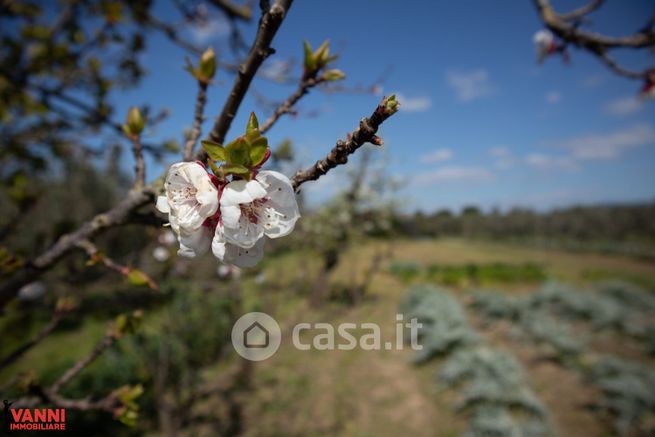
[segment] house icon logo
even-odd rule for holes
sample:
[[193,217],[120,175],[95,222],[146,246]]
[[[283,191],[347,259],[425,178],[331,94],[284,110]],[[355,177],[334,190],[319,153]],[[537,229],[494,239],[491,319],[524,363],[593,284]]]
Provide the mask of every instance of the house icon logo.
[[269,346],[270,342],[270,335],[268,331],[262,324],[257,321],[255,321],[245,330],[243,335],[244,347],[249,348],[265,348]]
[[233,346],[236,352],[243,357],[252,361],[261,361],[273,356],[281,344],[281,330],[276,320],[267,314],[260,312],[252,312],[243,315],[237,320],[232,329],[231,337]]

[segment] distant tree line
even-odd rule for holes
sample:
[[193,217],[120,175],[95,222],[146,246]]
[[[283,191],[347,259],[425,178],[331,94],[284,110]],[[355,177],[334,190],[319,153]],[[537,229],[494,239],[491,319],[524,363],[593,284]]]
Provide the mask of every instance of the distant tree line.
[[443,236],[483,237],[503,239],[516,239],[547,238],[587,242],[592,241],[602,241],[655,243],[655,202],[640,204],[588,206],[577,206],[541,212],[526,208],[516,208],[503,212],[494,209],[486,213],[476,206],[465,207],[458,214],[446,209],[430,214],[418,212],[412,216],[399,219],[397,223],[398,230],[405,235],[438,237]]

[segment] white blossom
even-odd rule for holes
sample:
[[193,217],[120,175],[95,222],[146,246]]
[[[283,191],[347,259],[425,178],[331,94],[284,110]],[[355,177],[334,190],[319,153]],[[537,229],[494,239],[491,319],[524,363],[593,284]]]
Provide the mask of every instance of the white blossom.
[[164,213],[168,213],[172,229],[178,234],[183,231],[188,234],[198,230],[206,219],[214,215],[219,207],[218,192],[205,169],[202,165],[194,162],[181,162],[172,165],[168,173],[165,183],[165,196],[159,196],[157,200],[157,209]]
[[553,34],[548,30],[542,29],[535,33],[533,40],[536,50],[537,55],[537,59],[540,64],[547,56],[553,52],[555,44],[555,38]]
[[263,257],[264,251],[264,238],[259,239],[252,247],[248,248],[240,247],[226,241],[223,226],[219,225],[216,228],[213,240],[211,245],[213,254],[222,262],[226,264],[230,264],[242,268],[255,266]]
[[158,210],[169,215],[169,222],[180,244],[178,255],[191,258],[204,254],[210,246],[211,232],[203,224],[207,218],[212,217],[218,209],[218,191],[203,166],[194,162],[181,162],[172,165],[168,173],[165,183],[165,196],[158,197],[156,206]]
[[270,238],[277,238],[285,236],[292,232],[296,222],[300,216],[294,191],[289,179],[280,173],[273,171],[261,171],[252,181],[241,180],[233,181],[226,185],[220,200],[220,205],[222,224],[222,233],[226,242],[242,248],[252,248],[266,235]]

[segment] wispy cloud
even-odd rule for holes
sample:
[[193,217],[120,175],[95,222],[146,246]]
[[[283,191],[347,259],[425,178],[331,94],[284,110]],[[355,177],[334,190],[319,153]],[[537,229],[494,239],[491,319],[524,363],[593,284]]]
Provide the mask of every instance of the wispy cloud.
[[562,97],[561,93],[557,91],[551,91],[547,93],[545,97],[547,102],[551,104],[555,104],[561,101]]
[[643,106],[643,102],[639,100],[636,96],[628,96],[621,98],[617,99],[610,102],[604,107],[605,112],[612,115],[620,116],[624,116],[635,113],[640,110]]
[[587,88],[593,88],[598,86],[602,84],[605,80],[603,76],[599,75],[589,75],[591,76],[588,76],[582,81],[582,85]]
[[207,20],[204,24],[190,26],[189,31],[194,41],[198,44],[204,44],[216,37],[227,35],[229,31],[229,22],[222,16],[218,16]]
[[441,162],[446,161],[452,158],[453,153],[450,149],[446,148],[441,148],[434,151],[424,155],[420,156],[420,162],[427,164]]
[[537,153],[526,155],[525,162],[531,167],[543,170],[551,170],[555,169],[568,170],[574,170],[578,168],[578,166],[575,160],[569,156],[553,156]]
[[434,170],[417,174],[414,181],[422,185],[430,184],[436,182],[475,182],[492,179],[493,175],[490,171],[482,167],[472,166],[445,166]]
[[494,91],[494,87],[490,82],[488,72],[484,69],[476,69],[465,71],[449,71],[446,76],[447,83],[455,92],[458,99],[463,102],[467,102],[491,95]]
[[604,134],[600,133],[586,135],[569,139],[554,143],[554,145],[568,150],[573,158],[581,160],[602,159],[614,159],[619,157],[627,150],[637,147],[653,144],[655,144],[655,128],[647,124],[637,124],[631,127]]
[[395,93],[397,100],[401,103],[402,112],[420,112],[428,110],[432,106],[432,101],[430,97],[425,95],[410,97],[398,92]]
[[500,170],[507,170],[513,167],[515,163],[515,159],[510,150],[505,146],[496,146],[489,149],[489,155],[494,158],[494,167]]

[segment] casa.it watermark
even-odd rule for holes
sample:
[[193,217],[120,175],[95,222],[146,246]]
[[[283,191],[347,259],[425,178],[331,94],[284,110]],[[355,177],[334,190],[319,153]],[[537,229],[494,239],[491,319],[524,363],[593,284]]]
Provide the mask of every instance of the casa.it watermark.
[[[407,321],[402,314],[396,314],[395,320],[394,341],[382,341],[382,331],[378,324],[369,322],[359,323],[352,323],[348,322],[336,324],[324,323],[297,323],[291,331],[291,342],[296,349],[304,351],[315,349],[320,351],[361,349],[369,351],[382,350],[402,350],[407,344],[409,339],[409,347],[413,350],[422,350],[422,346],[418,342],[418,332],[422,325],[415,317]],[[276,320],[268,314],[260,312],[251,312],[240,317],[233,326],[231,337],[233,346],[238,354],[251,361],[261,361],[271,357],[278,349],[282,340],[282,333]]]

